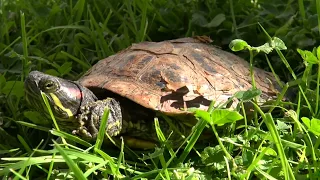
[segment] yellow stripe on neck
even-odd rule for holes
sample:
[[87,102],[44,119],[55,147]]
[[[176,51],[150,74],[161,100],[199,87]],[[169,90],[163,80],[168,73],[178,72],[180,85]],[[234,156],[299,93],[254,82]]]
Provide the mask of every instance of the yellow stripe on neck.
[[70,109],[64,107],[61,102],[59,98],[54,94],[53,93],[49,93],[49,94],[54,102],[55,106],[57,106],[65,112],[66,112],[69,117],[73,117],[73,114]]

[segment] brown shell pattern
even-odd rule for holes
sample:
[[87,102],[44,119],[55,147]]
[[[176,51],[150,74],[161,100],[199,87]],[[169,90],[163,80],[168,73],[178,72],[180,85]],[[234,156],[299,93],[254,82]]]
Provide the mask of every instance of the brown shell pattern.
[[[202,42],[198,39],[192,38],[183,38],[160,42],[146,42],[135,44],[128,48],[114,55],[100,61],[96,64],[79,80],[81,84],[89,88],[94,87],[104,88],[129,99],[147,108],[161,111],[168,114],[182,113],[186,112],[186,108],[195,107],[206,110],[213,99],[217,104],[221,104],[226,101],[238,91],[248,90],[252,86],[248,63],[244,60],[232,54]],[[261,69],[254,68],[257,87],[263,92],[259,100],[264,101],[274,98],[277,92],[278,86],[273,75]]]

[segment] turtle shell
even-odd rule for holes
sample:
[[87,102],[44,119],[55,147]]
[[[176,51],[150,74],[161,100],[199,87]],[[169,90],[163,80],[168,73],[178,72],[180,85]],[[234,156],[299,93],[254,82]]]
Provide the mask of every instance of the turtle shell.
[[[130,47],[118,53],[100,61],[91,68],[84,76],[79,79],[80,84],[88,88],[102,88],[127,98],[145,107],[168,114],[187,113],[187,108],[194,107],[206,110],[213,99],[218,105],[225,102],[238,91],[242,91],[250,89],[252,85],[249,68],[249,63],[239,57],[208,44],[197,38],[182,38],[178,39],[159,42],[145,42],[134,44]],[[258,68],[254,68],[256,87],[262,91],[260,98],[261,101],[266,101],[275,97],[279,89],[273,74]]]

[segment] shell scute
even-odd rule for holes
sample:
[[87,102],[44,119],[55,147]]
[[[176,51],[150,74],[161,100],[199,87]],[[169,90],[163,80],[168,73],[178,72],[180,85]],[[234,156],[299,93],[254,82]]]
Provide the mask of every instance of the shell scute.
[[[242,59],[232,54],[210,45],[203,43],[199,40],[192,38],[182,38],[180,39],[158,42],[145,42],[133,45],[117,54],[100,61],[89,70],[79,81],[83,85],[87,87],[99,87],[113,92],[129,99],[145,107],[163,112],[169,114],[182,113],[186,113],[186,108],[195,107],[203,109],[207,109],[212,99],[220,105],[237,92],[250,89],[252,86],[249,68],[249,64]],[[255,68],[255,77],[257,88],[261,89],[263,100],[271,99],[276,93],[274,90],[279,88],[272,74],[261,69]]]

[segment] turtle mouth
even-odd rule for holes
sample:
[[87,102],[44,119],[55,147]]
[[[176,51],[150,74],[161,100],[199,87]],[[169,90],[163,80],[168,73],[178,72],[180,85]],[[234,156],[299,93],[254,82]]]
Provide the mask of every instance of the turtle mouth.
[[44,108],[44,107],[46,108],[42,98],[40,89],[38,88],[38,84],[34,77],[32,76],[28,76],[25,81],[25,95],[26,101],[27,101],[29,105],[33,106],[37,109],[39,110]]
[[30,72],[26,79],[24,84],[25,88],[25,92],[27,97],[39,99],[41,96],[41,92],[38,85],[41,78],[40,76],[40,72]]

